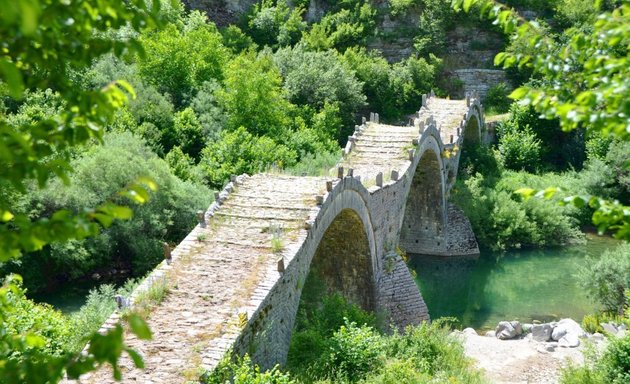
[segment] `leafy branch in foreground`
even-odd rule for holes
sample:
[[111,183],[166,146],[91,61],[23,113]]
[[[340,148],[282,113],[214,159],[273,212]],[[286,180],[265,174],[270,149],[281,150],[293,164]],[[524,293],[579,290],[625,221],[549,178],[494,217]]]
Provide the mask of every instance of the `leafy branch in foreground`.
[[[74,1],[71,7],[63,1],[0,0],[0,35],[4,37],[0,54],[0,191],[0,262],[18,256],[24,251],[38,250],[51,242],[86,237],[98,232],[95,220],[103,224],[115,219],[127,218],[131,214],[125,209],[108,203],[91,211],[73,214],[64,210],[52,213],[49,218],[32,221],[27,213],[17,212],[10,199],[11,194],[23,194],[34,185],[43,189],[51,177],[56,176],[68,184],[71,170],[70,159],[78,147],[92,140],[101,141],[106,125],[112,121],[114,113],[135,94],[130,85],[122,80],[115,81],[100,89],[83,89],[74,82],[77,73],[92,64],[95,59],[110,52],[119,57],[144,54],[136,35],[143,29],[160,25],[160,1],[130,0],[91,1],[87,0]],[[29,121],[15,121],[8,113],[22,102],[28,92],[51,89],[59,96],[61,107],[56,113]],[[129,194],[139,188],[132,186]]]
[[[3,357],[0,366],[0,383],[57,383],[66,371],[69,378],[77,378],[82,374],[92,370],[105,363],[111,363],[115,378],[120,380],[121,374],[117,362],[123,352],[128,353],[137,367],[143,367],[143,362],[138,354],[123,343],[123,327],[119,324],[105,334],[95,333],[89,341],[89,346],[84,353],[77,355],[68,352],[59,344],[63,344],[63,336],[73,332],[69,325],[59,324],[61,317],[51,317],[48,310],[37,309],[42,307],[25,298],[25,292],[21,285],[21,278],[16,275],[8,275],[0,289],[0,353]],[[137,314],[130,314],[126,319],[130,329],[139,339],[151,339],[151,333],[143,319]]]
[[[536,21],[527,21],[520,17],[517,12],[493,0],[452,0],[453,9],[468,11],[475,6],[482,16],[495,21],[512,39],[524,41],[530,52],[536,52],[536,56],[523,52],[501,52],[495,58],[495,65],[502,65],[506,68],[518,66],[530,68],[537,80],[528,83],[516,89],[510,96],[526,105],[532,105],[543,118],[559,118],[562,129],[568,131],[578,128],[584,128],[590,132],[604,136],[613,136],[625,141],[630,141],[630,58],[627,50],[630,45],[630,2],[623,0],[619,7],[610,12],[602,12],[589,28],[572,28],[564,32],[568,39],[555,39],[544,31]],[[608,229],[616,231],[616,237],[630,240],[630,207],[616,201],[608,201],[591,196],[570,198],[566,201],[578,206],[586,204],[596,209],[592,219],[600,232]],[[534,190],[524,191],[524,195],[535,195]],[[599,8],[601,1],[596,1],[595,6]],[[542,191],[543,196],[551,191]],[[630,168],[630,161],[625,165]]]

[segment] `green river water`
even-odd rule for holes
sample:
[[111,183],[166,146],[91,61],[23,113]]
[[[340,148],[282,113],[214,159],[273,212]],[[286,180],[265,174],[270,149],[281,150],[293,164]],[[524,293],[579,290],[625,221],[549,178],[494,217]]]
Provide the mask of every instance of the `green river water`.
[[578,284],[576,276],[578,267],[587,261],[587,256],[598,257],[607,249],[615,247],[618,242],[613,239],[588,234],[586,244],[554,249],[511,251],[501,255],[483,251],[479,258],[442,257],[411,255],[410,266],[417,274],[416,282],[428,307],[432,319],[443,317],[457,317],[463,327],[472,327],[479,330],[492,329],[502,320],[519,320],[526,323],[535,320],[546,321],[568,317],[580,321],[585,314],[594,312],[597,308],[596,304],[588,298]]

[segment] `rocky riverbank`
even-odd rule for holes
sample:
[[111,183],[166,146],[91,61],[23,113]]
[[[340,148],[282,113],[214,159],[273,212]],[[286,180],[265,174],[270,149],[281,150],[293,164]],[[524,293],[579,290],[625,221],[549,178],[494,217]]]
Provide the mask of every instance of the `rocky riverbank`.
[[[463,341],[466,355],[474,360],[476,366],[484,372],[489,382],[505,384],[521,383],[544,384],[558,383],[561,375],[561,369],[569,365],[584,365],[584,351],[590,348],[600,351],[604,349],[608,339],[601,333],[590,334],[584,331],[577,322],[571,319],[563,319],[557,322],[538,324],[525,324],[501,321],[495,330],[480,336],[474,329],[470,328],[455,332]],[[615,332],[606,331],[610,337],[623,337],[628,330],[611,324]]]

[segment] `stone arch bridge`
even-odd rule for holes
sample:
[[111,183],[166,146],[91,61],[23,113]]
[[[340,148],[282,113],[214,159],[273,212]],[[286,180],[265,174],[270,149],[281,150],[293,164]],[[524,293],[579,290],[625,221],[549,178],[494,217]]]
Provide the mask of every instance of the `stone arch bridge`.
[[[448,205],[448,195],[456,177],[462,147],[485,141],[483,110],[475,94],[464,100],[447,100],[425,95],[419,111],[408,127],[380,124],[376,114],[359,126],[349,140],[334,177],[301,177],[273,174],[233,177],[196,227],[172,253],[171,259],[160,264],[134,292],[130,300],[137,303],[152,285],[167,284],[171,290],[164,300],[152,310],[147,320],[154,336],[152,341],[141,341],[127,334],[127,343],[144,356],[146,369],[135,369],[128,357],[121,360],[124,382],[161,383],[179,383],[195,378],[201,368],[212,369],[230,348],[237,353],[249,353],[253,360],[266,367],[285,362],[302,289],[309,272],[318,274],[331,290],[340,291],[349,299],[365,308],[384,312],[392,324],[402,327],[429,319],[428,310],[405,263],[396,251],[398,245],[408,252],[441,255],[478,254],[477,244],[468,221],[459,210]],[[82,383],[114,382],[108,367],[81,378]],[[114,313],[103,326],[103,331],[119,321],[119,313]]]

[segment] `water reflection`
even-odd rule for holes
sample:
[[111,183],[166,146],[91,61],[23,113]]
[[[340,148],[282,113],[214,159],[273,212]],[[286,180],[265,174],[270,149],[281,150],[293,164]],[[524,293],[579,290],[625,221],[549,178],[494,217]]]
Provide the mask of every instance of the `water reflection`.
[[586,262],[588,254],[597,258],[605,249],[614,247],[617,241],[607,238],[590,236],[586,245],[555,249],[520,251],[511,251],[500,257],[496,254],[485,252],[479,258],[461,257],[453,257],[449,258],[419,255],[411,255],[410,266],[416,271],[418,276],[416,280],[429,309],[432,318],[447,316],[458,318],[464,327],[472,327],[478,329],[494,328],[498,321],[515,319],[526,322],[534,320],[546,321],[567,317],[571,317],[579,321],[584,315],[597,309],[595,304],[587,298],[577,282],[577,271],[579,266]]

